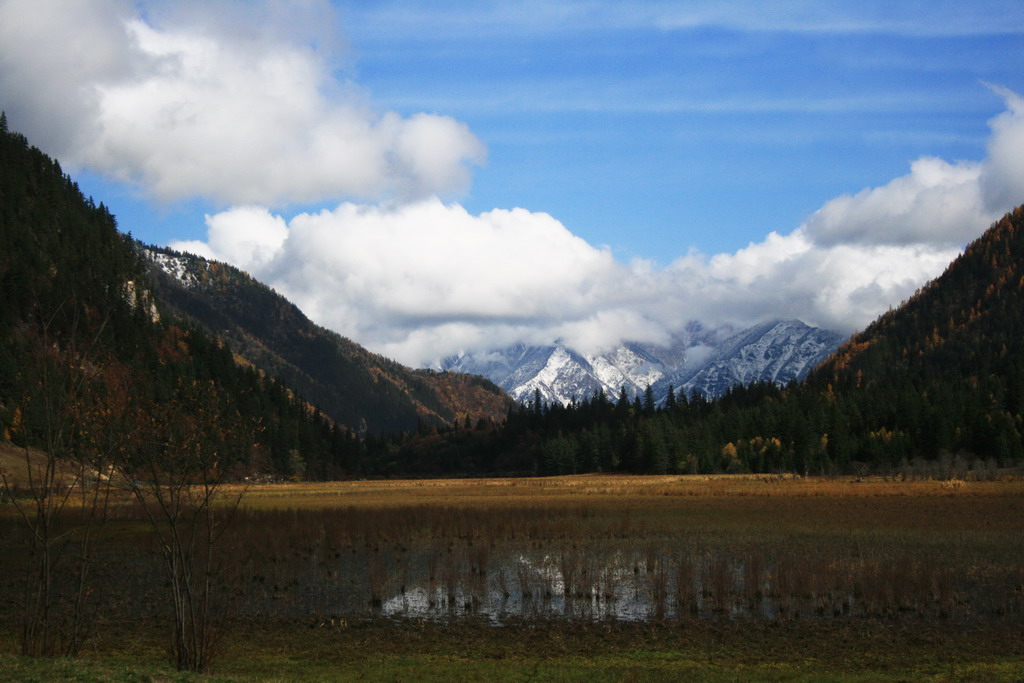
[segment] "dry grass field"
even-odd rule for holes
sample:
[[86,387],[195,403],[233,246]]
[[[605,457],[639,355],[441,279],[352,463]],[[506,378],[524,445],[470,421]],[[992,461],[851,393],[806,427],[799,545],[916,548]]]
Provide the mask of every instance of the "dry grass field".
[[[229,627],[219,670],[227,680],[450,679],[647,680],[672,678],[814,680],[824,671],[834,680],[918,679],[945,680],[1019,680],[1024,674],[1024,532],[1024,481],[902,481],[746,476],[586,476],[556,478],[370,481],[225,487],[224,500],[242,499],[220,551],[223,561],[217,575]],[[105,605],[91,657],[98,681],[119,676],[106,666],[114,660],[127,671],[160,659],[159,630],[164,597],[151,546],[130,504],[125,503],[111,524],[105,558],[97,572]],[[17,568],[17,521],[1,506],[4,553]],[[9,601],[5,601],[5,632],[15,632]],[[35,664],[12,658],[27,674]]]
[[[3,472],[12,486],[27,486],[27,479],[26,454],[24,449],[15,446],[7,441],[0,440],[0,472]],[[42,467],[45,457],[34,451],[28,453],[28,461],[36,468]]]

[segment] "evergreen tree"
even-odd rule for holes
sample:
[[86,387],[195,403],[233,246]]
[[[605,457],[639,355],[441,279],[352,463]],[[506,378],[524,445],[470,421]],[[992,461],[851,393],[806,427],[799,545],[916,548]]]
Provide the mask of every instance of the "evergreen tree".
[[676,411],[678,406],[673,385],[669,384],[667,391],[665,404],[665,408],[667,412],[671,413]]
[[644,391],[643,402],[643,413],[648,416],[650,416],[654,414],[656,410],[656,405],[652,388],[650,384],[647,384]]

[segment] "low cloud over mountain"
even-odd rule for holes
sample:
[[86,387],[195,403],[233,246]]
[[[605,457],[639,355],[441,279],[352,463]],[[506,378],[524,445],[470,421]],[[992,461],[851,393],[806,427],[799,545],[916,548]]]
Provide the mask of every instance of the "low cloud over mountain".
[[729,324],[738,328],[776,317],[794,317],[824,328],[852,333],[938,275],[967,241],[981,233],[1004,207],[997,201],[1018,181],[1010,152],[1020,145],[1024,116],[1018,95],[1004,91],[1009,110],[992,120],[987,160],[951,163],[929,157],[913,162],[908,173],[885,184],[827,202],[801,226],[788,233],[771,232],[764,240],[731,254],[686,254],[662,269],[642,260],[622,264],[609,250],[586,243],[551,215],[519,209],[497,210],[473,216],[460,206],[430,199],[408,204],[370,206],[346,203],[332,210],[286,218],[259,207],[236,208],[208,217],[209,237],[205,243],[180,243],[172,246],[238,264],[298,303],[317,322],[412,365],[425,365],[451,353],[499,348],[515,343],[548,344],[558,340],[586,352],[604,352],[622,341],[663,342],[693,319],[712,325]]
[[943,271],[967,240],[981,233],[1006,207],[997,202],[1017,181],[1010,151],[1020,146],[1024,117],[1019,96],[1003,91],[1008,109],[990,122],[993,129],[985,161],[952,163],[930,157],[914,161],[908,174],[883,185],[829,201],[803,225],[787,234],[774,233],[732,254],[686,254],[662,269],[640,260],[622,264],[608,249],[587,244],[552,216],[523,209],[497,210],[477,215],[434,198],[406,204],[372,205],[347,204],[315,214],[300,214],[288,220],[260,206],[236,208],[208,217],[208,241],[172,245],[236,264],[283,292],[319,323],[410,364],[428,364],[456,352],[495,349],[516,343],[547,344],[559,340],[585,352],[605,352],[622,341],[663,342],[690,320],[741,327],[772,318],[798,318],[822,327],[851,333]]
[[[65,163],[119,179],[162,201],[199,198],[221,207],[206,217],[207,239],[173,242],[171,246],[232,263],[285,294],[317,322],[408,364],[425,365],[455,353],[485,351],[518,343],[544,345],[560,341],[586,354],[608,351],[624,340],[662,344],[691,320],[742,328],[768,319],[793,318],[846,333],[856,330],[936,276],[965,244],[1024,196],[1024,99],[999,85],[988,86],[1007,106],[991,120],[985,159],[952,161],[929,156],[912,161],[905,176],[827,201],[800,226],[785,226],[733,253],[664,255],[662,267],[641,259],[625,262],[605,246],[589,244],[555,216],[521,207],[472,213],[450,199],[469,186],[472,167],[485,161],[486,148],[465,123],[438,113],[382,111],[348,75],[336,11],[329,2],[132,3],[125,0],[102,0],[86,5],[49,0],[0,1],[0,90],[7,113],[23,132]],[[317,205],[296,214],[289,207]],[[686,227],[714,232],[716,225]]]

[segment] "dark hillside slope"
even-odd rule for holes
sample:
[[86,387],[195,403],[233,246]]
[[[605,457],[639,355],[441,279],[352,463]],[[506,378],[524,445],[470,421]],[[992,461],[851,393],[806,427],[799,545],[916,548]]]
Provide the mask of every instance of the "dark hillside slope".
[[1018,207],[995,224],[948,267],[941,276],[924,287],[898,308],[885,314],[839,349],[833,358],[812,375],[812,384],[827,381],[846,386],[854,383],[859,372],[862,386],[875,389],[886,384],[892,373],[937,376],[975,376],[1008,369],[1018,365],[1024,346],[1024,207]]
[[294,304],[233,266],[165,249],[146,247],[140,249],[149,263],[158,301],[175,312],[194,321],[226,342],[247,361],[296,390],[336,421],[361,434],[414,432],[423,427],[449,427],[468,418],[474,425],[481,419],[503,421],[512,401],[502,390],[488,380],[471,375],[414,370],[369,351],[350,340],[314,324]]
[[[862,430],[881,435],[897,447],[888,449],[887,460],[899,456],[934,458],[942,451],[1005,461],[1024,458],[1021,441],[1024,400],[1024,207],[1019,207],[994,224],[939,276],[897,309],[888,312],[838,350],[832,359],[809,376],[807,388],[841,395],[860,416]],[[877,456],[883,449],[871,449]]]
[[147,452],[157,457],[171,456],[182,447],[215,454],[219,468],[229,463],[236,473],[265,472],[287,475],[303,470],[308,477],[341,476],[360,465],[362,444],[295,397],[294,393],[251,368],[238,365],[227,346],[193,326],[159,312],[145,268],[130,239],[117,231],[116,221],[105,207],[85,198],[55,162],[5,126],[0,126],[0,440],[46,448],[57,457],[76,457],[90,449],[118,449],[135,457]]

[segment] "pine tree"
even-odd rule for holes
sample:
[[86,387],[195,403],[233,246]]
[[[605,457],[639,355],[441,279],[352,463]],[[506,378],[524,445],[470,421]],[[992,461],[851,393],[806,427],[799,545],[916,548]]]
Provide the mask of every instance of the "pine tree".
[[644,391],[643,402],[643,413],[648,416],[650,416],[654,414],[656,410],[656,405],[652,388],[650,384],[647,384]]
[[670,413],[675,412],[678,407],[674,390],[673,386],[670,384],[668,387],[665,404],[666,411]]

